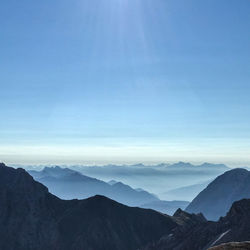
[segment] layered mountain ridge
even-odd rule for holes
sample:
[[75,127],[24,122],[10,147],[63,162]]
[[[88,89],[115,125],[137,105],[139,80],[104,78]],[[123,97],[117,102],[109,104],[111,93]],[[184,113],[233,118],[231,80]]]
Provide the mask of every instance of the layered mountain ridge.
[[154,209],[163,213],[166,213],[171,215],[179,208],[185,209],[189,203],[185,201],[162,201],[157,196],[142,189],[134,189],[128,185],[124,184],[124,183],[112,180],[107,183],[95,178],[89,177],[69,168],[62,168],[58,166],[53,167],[46,167],[40,171],[33,171],[35,170],[28,171],[36,180],[47,186],[50,192],[62,199],[84,199],[96,195],[103,195],[109,198],[129,206],[138,206],[144,208],[149,208]]
[[89,177],[71,169],[67,168],[62,168],[58,166],[54,167],[46,167],[41,171],[28,171],[35,179],[43,184],[49,188],[50,192],[63,199],[71,199],[75,198],[82,199],[87,198],[93,196],[97,194],[105,196],[127,205],[137,206],[143,203],[152,201],[159,200],[156,196],[145,191],[139,191],[135,190],[129,186],[119,182],[114,183],[111,185],[103,181],[99,180],[95,178]]
[[176,211],[173,217],[162,214],[149,209],[145,209],[128,207],[102,196],[96,196],[83,200],[62,200],[51,194],[45,186],[37,182],[24,169],[12,169],[0,163],[0,250],[41,250],[45,249],[52,250],[82,250],[134,250],[140,249],[147,250],[205,250],[223,243],[248,241],[250,237],[250,199],[245,199],[234,202],[228,213],[217,222],[207,221],[202,214],[191,214],[180,209]]

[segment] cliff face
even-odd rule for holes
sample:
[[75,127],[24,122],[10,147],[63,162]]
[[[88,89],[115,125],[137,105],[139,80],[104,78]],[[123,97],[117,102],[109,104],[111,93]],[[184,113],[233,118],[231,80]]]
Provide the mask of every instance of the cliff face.
[[71,200],[69,201],[61,200],[49,193],[46,187],[35,181],[27,172],[22,169],[14,169],[1,164],[0,171],[0,249],[7,250],[45,250],[60,250],[82,249],[97,250],[118,250],[136,249],[151,242],[157,241],[162,235],[170,233],[177,225],[174,219],[151,210],[127,207],[102,196],[97,196],[84,200]]

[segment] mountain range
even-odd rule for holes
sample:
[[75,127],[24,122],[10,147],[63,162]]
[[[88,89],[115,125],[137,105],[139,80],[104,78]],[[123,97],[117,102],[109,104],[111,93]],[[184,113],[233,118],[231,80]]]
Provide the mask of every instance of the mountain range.
[[[146,190],[151,193],[156,194],[161,200],[186,200],[190,201],[205,187],[197,188],[197,192],[195,191],[179,193],[179,195],[174,197],[171,195],[171,191],[177,189],[198,184],[209,183],[219,175],[231,169],[223,164],[204,163],[199,165],[195,165],[187,162],[178,162],[173,164],[168,163],[154,164],[147,164],[117,165],[113,164],[105,165],[93,165],[89,166],[81,165],[60,165],[60,167],[74,170],[86,176],[98,179],[107,182],[114,180],[124,183],[136,189],[139,188]],[[41,170],[46,167],[52,167],[49,165],[12,165],[16,168],[20,167],[29,170]],[[167,192],[170,191],[170,194]]]
[[134,189],[124,183],[113,180],[107,183],[98,179],[89,177],[69,168],[62,168],[58,166],[54,167],[46,167],[40,171],[30,170],[29,172],[33,177],[36,180],[48,187],[50,192],[62,199],[82,199],[97,195],[103,195],[126,205],[133,206],[137,206],[145,208],[149,208],[171,215],[179,208],[185,209],[189,203],[185,201],[162,201],[157,196],[142,189]]
[[[220,218],[217,222],[207,221],[203,214],[191,214],[179,208],[172,217],[152,210],[126,206],[103,196],[96,196],[82,200],[63,200],[51,194],[44,185],[36,181],[24,169],[14,169],[0,163],[0,250],[67,250],[137,250],[196,250],[207,249],[221,245],[219,249],[224,249],[222,243],[248,241],[250,237],[250,199],[244,199],[234,202],[226,216]],[[248,246],[247,242],[226,244],[230,247],[240,245]]]
[[129,186],[124,184],[120,182],[107,183],[98,179],[89,177],[71,169],[67,168],[62,168],[57,166],[55,167],[45,167],[43,170],[39,171],[32,170],[27,172],[32,175],[34,179],[47,186],[51,193],[63,199],[82,199],[90,197],[96,195],[103,195],[122,203],[132,206],[137,206],[144,203],[159,200],[156,196],[145,191],[139,191],[135,190]]
[[[126,165],[116,165],[92,166],[76,165],[60,166],[74,170],[86,176],[98,179],[107,182],[114,180],[124,183],[134,188],[140,188],[157,195],[161,200],[186,200],[187,196],[190,202],[204,187],[204,186],[196,192],[192,194],[190,191],[188,197],[185,191],[177,197],[169,196],[165,195],[164,193],[170,190],[187,186],[204,183],[208,183],[224,172],[230,170],[230,168],[222,164],[217,164],[205,163],[198,165],[194,165],[190,163],[182,162],[171,164],[166,164],[164,163],[156,165],[151,164],[147,165],[142,164]],[[44,168],[42,166],[34,167],[36,166],[22,166],[22,168],[35,170]]]

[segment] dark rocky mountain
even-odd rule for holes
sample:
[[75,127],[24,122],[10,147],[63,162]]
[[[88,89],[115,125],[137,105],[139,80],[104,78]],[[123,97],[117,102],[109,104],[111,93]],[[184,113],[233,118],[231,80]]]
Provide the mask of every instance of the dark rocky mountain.
[[156,243],[141,249],[148,250],[205,250],[223,243],[232,242],[241,242],[250,240],[250,199],[245,199],[240,201],[235,202],[226,216],[221,218],[218,222],[206,221],[202,215],[189,214],[186,212],[179,210],[175,213],[174,217],[179,225],[178,227],[173,229],[171,233],[163,237]]
[[62,200],[49,193],[45,186],[37,182],[23,169],[12,169],[0,163],[0,250],[53,250],[82,250],[134,250],[138,249],[149,250],[203,250],[229,242],[241,242],[250,240],[250,199],[245,199],[235,202],[225,217],[220,218],[218,222],[207,221],[202,214],[190,214],[180,209],[176,211],[173,217],[167,216],[149,209],[145,209],[128,207],[102,196],[97,196],[83,200]]
[[250,172],[244,169],[233,169],[223,174],[218,177],[212,182],[192,201],[186,209],[187,212],[194,213],[203,213],[207,219],[217,221],[221,216],[225,216],[227,212],[230,208],[234,201],[240,200],[246,198],[250,198]]
[[1,164],[0,166],[0,250],[8,250],[82,250],[135,250],[144,245],[158,240],[162,235],[167,234],[177,226],[175,219],[169,216],[163,215],[152,210],[128,207],[102,196],[97,196],[83,200],[62,200],[51,194],[45,186],[36,181],[23,169],[14,169]]
[[129,186],[122,183],[113,181],[112,183],[107,183],[98,179],[89,177],[82,174],[76,171],[66,168],[61,168],[57,166],[55,167],[46,167],[41,171],[35,171],[33,170],[28,172],[34,177],[35,181],[36,180],[48,187],[49,191],[60,198],[65,199],[72,199],[76,198],[81,199],[87,198],[96,195],[103,195],[110,198],[127,205],[132,206],[139,206],[142,204],[150,202],[159,200],[156,196],[148,192],[144,191],[139,191],[134,189]]
[[178,201],[172,200],[174,201],[169,201],[157,200],[159,201],[154,201],[141,205],[140,206],[140,207],[145,208],[150,208],[160,212],[165,213],[169,215],[173,215],[176,211],[176,210],[180,208],[184,210],[188,205],[190,203],[186,201]]

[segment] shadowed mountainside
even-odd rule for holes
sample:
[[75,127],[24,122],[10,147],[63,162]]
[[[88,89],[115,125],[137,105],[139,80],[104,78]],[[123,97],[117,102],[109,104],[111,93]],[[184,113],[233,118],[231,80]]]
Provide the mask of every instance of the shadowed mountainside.
[[[196,215],[191,215],[186,212],[179,210],[176,212],[174,216],[179,223],[181,225],[174,229],[173,229],[171,233],[164,236],[157,243],[151,244],[147,247],[141,249],[146,250],[193,250],[205,250],[211,247],[219,245],[223,243],[231,242],[235,242],[248,241],[250,238],[250,200],[244,199],[245,200],[238,201],[233,204],[230,210],[225,217],[223,217],[217,222],[193,219],[191,217]],[[185,221],[189,221],[189,223],[185,224]]]

